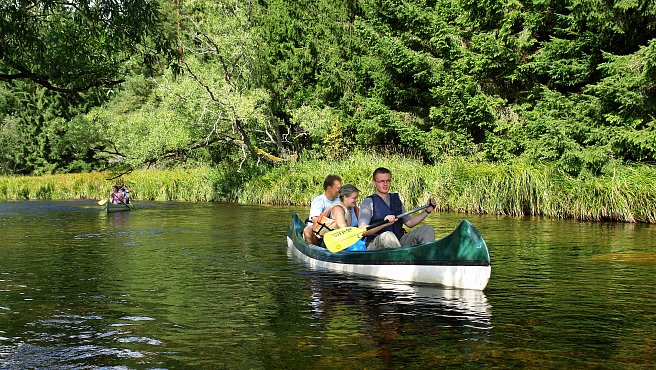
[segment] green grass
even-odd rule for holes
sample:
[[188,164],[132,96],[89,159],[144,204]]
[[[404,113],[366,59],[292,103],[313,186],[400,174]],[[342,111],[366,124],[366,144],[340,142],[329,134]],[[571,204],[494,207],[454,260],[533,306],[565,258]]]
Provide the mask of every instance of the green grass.
[[452,158],[431,166],[427,166],[416,160],[395,156],[387,157],[359,154],[338,162],[326,161],[311,161],[282,165],[246,182],[238,198],[241,202],[254,203],[308,205],[312,198],[322,192],[322,183],[325,175],[333,173],[341,176],[344,183],[352,183],[362,191],[361,199],[375,191],[371,182],[371,174],[376,167],[383,166],[389,168],[393,174],[392,191],[399,192],[407,208],[422,205],[430,195],[437,200],[439,211],[520,216],[545,216],[555,218],[570,218],[595,221],[656,222],[656,170],[651,166],[628,167],[617,167],[612,175],[572,178],[555,167],[546,165],[530,166],[525,164],[503,165],[476,162],[461,158]]
[[162,170],[138,170],[125,175],[119,179],[107,180],[113,176],[108,173],[63,174],[57,175],[0,177],[0,199],[102,199],[108,196],[111,186],[118,182],[123,182],[131,188],[133,200],[178,201],[208,201],[231,200],[223,198],[216,188],[216,184],[221,182],[221,172],[210,168],[203,168]]
[[[311,199],[322,192],[323,178],[329,174],[339,174],[345,183],[352,183],[362,191],[361,199],[374,191],[371,181],[371,173],[376,167],[385,166],[393,172],[392,191],[399,192],[408,209],[423,204],[429,196],[435,198],[441,211],[519,216],[530,215],[557,218],[573,218],[578,220],[640,222],[656,223],[656,168],[649,166],[616,166],[608,175],[572,178],[556,167],[547,165],[533,166],[524,164],[504,165],[477,162],[463,158],[452,158],[431,166],[423,165],[420,161],[406,157],[357,154],[339,161],[315,160],[302,161],[269,167],[247,167],[239,171],[233,169],[202,167],[188,169],[154,170],[139,170],[123,176],[121,180],[131,187],[133,200],[178,201],[212,201],[288,205],[309,205]],[[111,175],[104,173],[91,173],[26,177],[0,177],[0,199],[100,199],[106,197],[114,181],[105,180]]]

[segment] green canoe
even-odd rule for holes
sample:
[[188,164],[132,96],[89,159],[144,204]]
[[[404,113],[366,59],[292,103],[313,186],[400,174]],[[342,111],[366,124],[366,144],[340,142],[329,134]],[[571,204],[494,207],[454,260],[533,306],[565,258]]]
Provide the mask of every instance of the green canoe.
[[491,274],[491,263],[488,249],[481,235],[469,221],[463,220],[453,232],[441,239],[428,243],[394,249],[358,252],[344,251],[333,253],[322,247],[307,243],[303,237],[304,224],[295,213],[288,225],[287,236],[289,249],[304,262],[315,268],[395,280],[438,285],[466,289],[485,290]]
[[130,211],[134,209],[134,205],[132,203],[125,205],[127,204],[116,204],[106,203],[104,207],[107,213],[118,212],[126,211]]

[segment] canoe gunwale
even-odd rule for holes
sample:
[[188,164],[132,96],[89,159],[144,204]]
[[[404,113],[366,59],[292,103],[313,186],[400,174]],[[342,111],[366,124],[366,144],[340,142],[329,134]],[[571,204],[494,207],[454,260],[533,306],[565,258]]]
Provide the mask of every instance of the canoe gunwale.
[[[307,243],[302,236],[302,231],[304,227],[297,214],[294,215],[288,229],[288,236],[293,241],[295,246],[300,252],[309,257],[327,262],[338,263],[346,263],[386,265],[436,265],[453,266],[457,265],[470,266],[490,266],[490,262],[489,253],[487,247],[477,231],[475,231],[484,249],[485,258],[473,259],[465,259],[461,258],[455,259],[436,259],[410,258],[409,255],[414,255],[421,256],[423,252],[440,247],[440,244],[444,244],[445,239],[452,236],[458,229],[464,227],[461,225],[451,234],[443,238],[430,243],[402,247],[394,249],[388,249],[373,251],[364,251],[360,252],[342,251],[333,253],[322,247]],[[469,227],[473,228],[469,222],[465,220],[465,227]],[[398,256],[406,257],[406,259],[399,259]],[[362,256],[368,256],[364,259]]]
[[131,211],[134,209],[134,205],[132,203],[128,204],[118,204],[106,203],[104,206],[105,212],[110,213],[116,212]]

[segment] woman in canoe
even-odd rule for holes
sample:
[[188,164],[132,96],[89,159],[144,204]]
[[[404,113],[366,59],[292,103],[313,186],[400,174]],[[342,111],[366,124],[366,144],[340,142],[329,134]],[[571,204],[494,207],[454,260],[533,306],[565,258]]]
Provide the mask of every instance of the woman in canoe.
[[109,198],[109,202],[112,204],[125,204],[123,194],[120,190],[118,185],[114,185],[113,187],[112,185],[112,190],[110,193]]
[[335,203],[324,209],[320,214],[313,218],[312,230],[315,235],[320,238],[328,232],[340,228],[358,225],[358,214],[359,210],[357,204],[359,190],[354,186],[348,183],[342,187],[340,183],[340,188],[336,194]]
[[353,184],[346,184],[339,190],[339,202],[331,207],[330,217],[335,220],[337,228],[340,228],[358,225],[358,215],[359,211],[357,203],[359,194],[359,190]]
[[[357,227],[359,215],[358,202],[359,190],[353,184],[347,184],[342,186],[339,192],[339,203],[337,203],[330,208],[330,216],[334,221],[334,228]],[[366,246],[364,240],[360,240],[345,250],[350,251],[362,251],[366,250]],[[389,225],[389,223],[364,232],[363,237],[372,234]]]
[[[358,215],[359,211],[357,203],[359,194],[359,190],[353,184],[344,184],[339,191],[339,201],[324,212],[326,217],[330,217],[331,221],[329,226],[331,230],[353,226],[357,227],[358,223]],[[354,251],[359,251],[366,250],[365,242],[361,240],[345,250]]]

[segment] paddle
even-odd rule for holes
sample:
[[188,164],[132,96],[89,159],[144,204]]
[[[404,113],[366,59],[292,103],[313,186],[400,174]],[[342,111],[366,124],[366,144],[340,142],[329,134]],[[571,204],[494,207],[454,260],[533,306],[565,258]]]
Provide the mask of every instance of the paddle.
[[[357,227],[349,227],[337,229],[326,233],[323,238],[326,246],[328,250],[334,253],[347,248],[359,240],[364,232],[387,223],[387,221],[382,221],[375,224],[368,226],[365,230]],[[430,207],[430,205],[428,204],[395,216],[398,219],[415,212]]]

